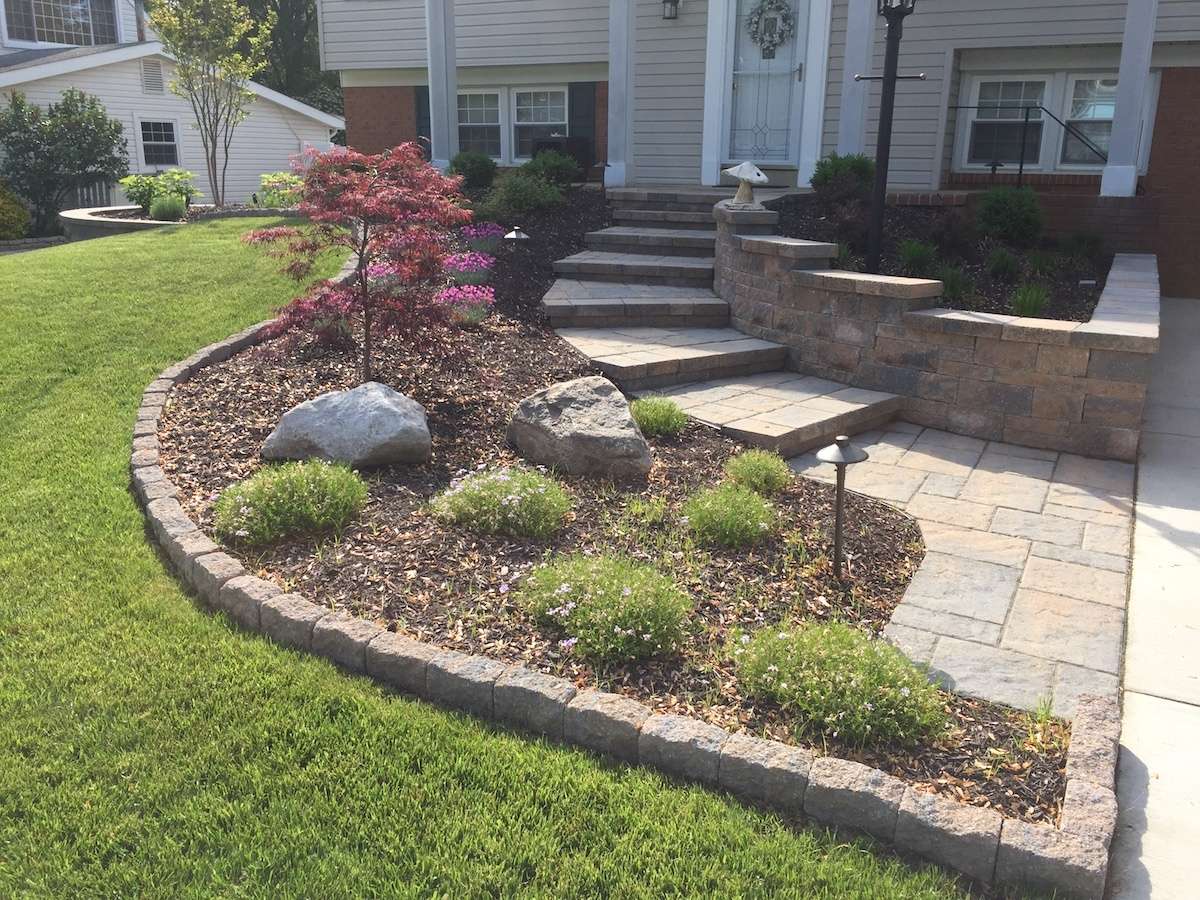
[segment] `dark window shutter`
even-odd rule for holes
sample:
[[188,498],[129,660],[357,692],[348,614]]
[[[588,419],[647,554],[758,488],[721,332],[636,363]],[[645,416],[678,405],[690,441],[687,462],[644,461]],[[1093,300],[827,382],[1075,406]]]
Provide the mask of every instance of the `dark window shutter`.
[[585,140],[587,149],[585,156],[589,162],[596,160],[596,130],[595,126],[596,82],[578,82],[569,84],[569,116],[568,133],[571,138]]
[[428,86],[416,86],[415,93],[416,128],[418,139],[425,148],[428,159],[431,142],[431,129],[430,98]]

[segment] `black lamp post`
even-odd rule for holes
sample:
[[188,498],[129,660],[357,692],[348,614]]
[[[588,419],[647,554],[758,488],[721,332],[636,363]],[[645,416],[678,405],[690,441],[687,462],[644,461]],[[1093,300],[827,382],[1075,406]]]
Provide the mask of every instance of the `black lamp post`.
[[[884,71],[882,76],[859,77],[859,80],[881,80],[881,99],[878,126],[875,179],[868,233],[866,267],[868,272],[878,273],[880,262],[893,122],[896,83],[900,78],[898,71],[899,46],[903,33],[903,20],[914,12],[917,0],[878,0],[878,13],[886,19],[887,25]],[[925,79],[923,74],[911,78]]]

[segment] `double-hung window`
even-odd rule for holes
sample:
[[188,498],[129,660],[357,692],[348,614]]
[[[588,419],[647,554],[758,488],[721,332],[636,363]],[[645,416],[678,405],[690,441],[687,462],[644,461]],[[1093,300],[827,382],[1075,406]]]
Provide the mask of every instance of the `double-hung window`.
[[458,94],[458,119],[459,149],[463,151],[477,151],[495,159],[502,159],[502,131],[500,93],[491,92],[474,92]]
[[555,136],[565,136],[568,130],[567,109],[567,92],[563,89],[538,89],[532,90],[518,89],[513,91],[514,127],[514,157],[521,159],[532,157],[535,143],[540,139]]
[[1072,127],[1066,131],[1062,146],[1061,163],[1069,165],[1102,165],[1107,155],[1112,131],[1117,84],[1116,78],[1075,78],[1070,82],[1069,107],[1065,121]]
[[[1045,104],[1047,84],[1045,80],[1009,80],[997,78],[979,81],[975,107],[971,111],[966,162],[970,165],[988,165],[999,163],[1008,166],[1017,165],[1022,158],[1022,137],[1024,141],[1024,158],[1026,165],[1037,165],[1041,152],[1044,125],[1041,107]],[[1030,111],[1026,124],[1026,108]]]
[[178,139],[175,121],[141,120],[139,123],[143,160],[147,167],[166,167],[179,165]]
[[114,0],[3,0],[8,40],[17,41],[82,46],[118,43],[117,19]]

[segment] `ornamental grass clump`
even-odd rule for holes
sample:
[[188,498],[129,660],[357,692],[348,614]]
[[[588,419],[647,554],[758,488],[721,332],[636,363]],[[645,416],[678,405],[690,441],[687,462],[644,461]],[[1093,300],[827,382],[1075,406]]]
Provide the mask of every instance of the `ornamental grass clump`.
[[680,433],[687,423],[687,416],[676,402],[664,397],[647,397],[634,400],[630,405],[630,412],[645,437],[674,436]]
[[663,655],[674,652],[684,641],[691,602],[686,593],[670,578],[649,565],[618,557],[574,555],[560,558],[533,571],[521,594],[526,610],[541,624],[559,628],[568,636],[560,642],[560,647],[592,659],[610,662]]
[[907,745],[942,734],[948,720],[939,690],[894,646],[843,623],[829,622],[793,627],[771,627],[733,639],[732,652],[742,686],[748,697],[772,700],[800,718],[794,727],[798,733],[835,739],[855,747],[893,743]]
[[763,542],[773,534],[776,522],[775,511],[768,502],[752,490],[739,484],[727,483],[699,492],[684,504],[683,513],[690,530],[701,543],[736,548],[751,546]]
[[786,462],[777,454],[770,451],[759,449],[752,449],[743,452],[727,460],[724,466],[725,473],[731,481],[762,495],[774,494],[786,487],[792,481],[792,473]]
[[340,532],[361,509],[367,498],[367,488],[360,476],[345,466],[318,460],[282,464],[263,469],[244,481],[231,486],[222,493],[214,507],[214,524],[217,535],[224,541],[254,545],[265,545],[296,534]]
[[561,528],[572,503],[564,489],[553,479],[536,471],[514,468],[498,468],[479,471],[454,481],[451,486],[432,500],[433,512],[441,519],[477,532],[541,539],[551,536]]

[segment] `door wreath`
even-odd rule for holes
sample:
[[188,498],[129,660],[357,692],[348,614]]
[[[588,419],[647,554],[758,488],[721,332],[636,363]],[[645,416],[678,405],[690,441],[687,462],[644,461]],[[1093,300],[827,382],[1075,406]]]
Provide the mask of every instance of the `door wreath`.
[[773,58],[777,48],[783,45],[794,35],[795,21],[790,0],[764,0],[748,15],[746,24],[752,42],[761,49],[764,58]]

